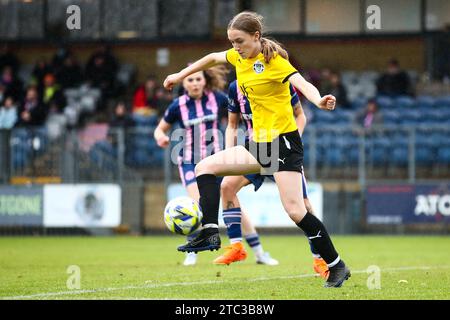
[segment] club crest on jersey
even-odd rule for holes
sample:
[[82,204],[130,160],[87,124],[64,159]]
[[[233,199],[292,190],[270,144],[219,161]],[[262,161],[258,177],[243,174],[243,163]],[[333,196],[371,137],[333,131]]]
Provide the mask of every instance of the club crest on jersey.
[[259,60],[254,63],[253,68],[255,72],[255,73],[259,74],[263,72],[265,68],[263,62],[262,64]]

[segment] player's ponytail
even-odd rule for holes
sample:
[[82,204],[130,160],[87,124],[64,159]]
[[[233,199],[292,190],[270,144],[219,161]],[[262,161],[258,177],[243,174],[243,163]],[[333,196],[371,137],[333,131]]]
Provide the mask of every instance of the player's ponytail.
[[289,58],[288,54],[286,50],[282,48],[280,44],[274,40],[269,39],[264,37],[261,37],[262,52],[264,56],[266,64],[267,63],[269,63],[271,59],[275,57],[277,54],[281,55],[284,59],[288,60]]

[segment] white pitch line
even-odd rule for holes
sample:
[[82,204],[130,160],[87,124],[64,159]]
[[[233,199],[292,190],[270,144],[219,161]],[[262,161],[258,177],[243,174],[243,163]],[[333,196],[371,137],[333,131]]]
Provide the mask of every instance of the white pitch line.
[[[6,297],[0,297],[3,300],[11,300],[26,299],[41,298],[54,297],[68,295],[76,295],[94,293],[109,292],[125,290],[146,289],[158,288],[176,286],[190,286],[225,283],[235,281],[233,280],[209,280],[207,281],[185,282],[169,283],[149,284],[138,286],[130,286],[107,288],[102,288],[86,290],[77,290],[53,292],[25,295]],[[450,266],[431,267],[427,266],[418,266],[414,267],[402,267],[380,268],[380,272],[390,272],[403,271],[420,270],[443,269],[449,269]],[[289,279],[295,279],[317,277],[317,274],[302,274],[304,275],[268,277],[262,277],[244,280],[251,282],[276,280]],[[355,271],[350,271],[354,274],[360,274],[367,273],[367,270],[359,270]]]

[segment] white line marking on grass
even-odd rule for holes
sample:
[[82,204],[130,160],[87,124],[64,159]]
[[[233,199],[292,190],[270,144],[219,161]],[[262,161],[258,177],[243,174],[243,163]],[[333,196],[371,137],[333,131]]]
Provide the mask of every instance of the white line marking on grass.
[[[94,293],[111,292],[125,290],[131,290],[148,289],[177,286],[189,286],[226,283],[234,280],[210,280],[206,281],[185,282],[169,283],[162,283],[148,284],[137,286],[130,286],[106,288],[102,288],[86,290],[79,290],[65,291],[41,293],[28,295],[23,295],[7,297],[0,297],[3,300],[16,300],[23,299],[46,298],[70,295],[77,295]],[[429,267],[429,266],[413,266],[409,267],[391,267],[381,269],[382,272],[390,272],[405,271],[420,270],[443,269],[450,269],[450,266]],[[250,282],[290,279],[296,279],[318,277],[316,274],[304,274],[302,275],[284,276],[266,277],[262,277],[244,280]],[[355,271],[350,271],[354,274],[363,274],[367,273],[367,270],[359,270]]]

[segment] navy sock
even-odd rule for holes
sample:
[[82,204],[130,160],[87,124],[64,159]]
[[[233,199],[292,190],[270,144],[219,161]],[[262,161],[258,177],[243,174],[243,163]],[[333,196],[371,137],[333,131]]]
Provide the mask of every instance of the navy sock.
[[241,208],[233,208],[231,209],[223,210],[223,216],[224,222],[227,228],[227,233],[231,243],[240,242],[242,241],[241,220]]
[[314,258],[321,258],[320,254],[319,253],[315,247],[314,246],[311,240],[308,239],[308,240],[310,246],[310,250]]

